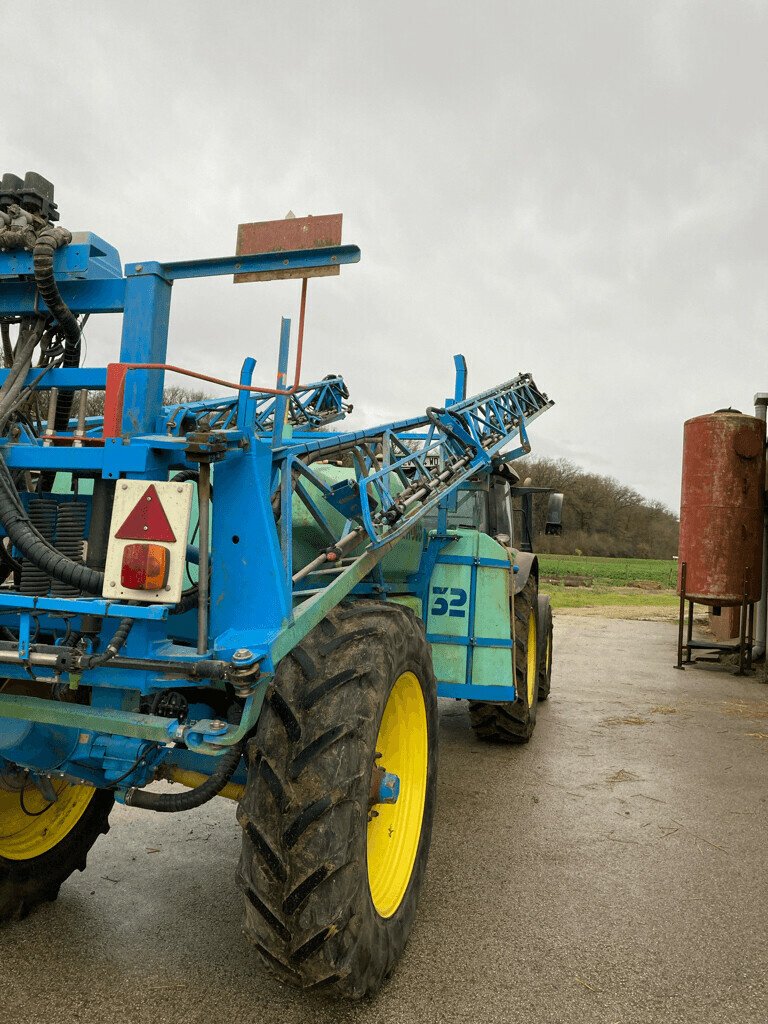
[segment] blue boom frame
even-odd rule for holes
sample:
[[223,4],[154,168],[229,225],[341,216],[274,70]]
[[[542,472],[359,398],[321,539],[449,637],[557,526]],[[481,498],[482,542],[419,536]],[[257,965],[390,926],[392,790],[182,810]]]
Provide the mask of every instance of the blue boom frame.
[[[121,267],[116,249],[90,233],[55,253],[54,268],[60,292],[74,314],[122,313],[122,414],[117,437],[102,436],[102,419],[69,423],[69,431],[53,442],[23,429],[12,439],[0,439],[0,454],[12,470],[53,471],[115,479],[166,480],[177,471],[197,468],[201,453],[216,461],[211,540],[210,616],[201,651],[194,612],[172,617],[172,606],[115,603],[95,597],[27,597],[0,587],[0,622],[19,639],[0,645],[3,676],[31,681],[33,693],[0,694],[0,756],[37,772],[56,772],[120,792],[150,782],[161,762],[209,774],[221,753],[246,735],[257,719],[266,687],[279,661],[346,595],[422,591],[446,541],[445,509],[470,479],[528,451],[527,424],[552,404],[525,374],[472,398],[464,398],[466,369],[458,358],[456,392],[443,409],[428,409],[426,415],[361,431],[316,432],[349,412],[344,379],[334,375],[286,395],[253,389],[254,358],[245,359],[235,397],[163,407],[164,370],[141,367],[165,364],[173,281],[253,272],[305,270],[356,263],[361,253],[355,245],[171,263],[145,262]],[[55,652],[80,625],[84,615],[103,619],[102,644],[111,636],[119,619],[130,618],[134,623],[120,659],[87,671],[90,704],[44,699],[52,682],[76,691],[82,680],[61,670]],[[29,315],[40,310],[29,252],[0,253],[0,317]],[[380,560],[432,509],[439,509],[438,530],[425,545],[420,570],[398,588],[384,580]],[[115,368],[31,369],[26,380],[42,392],[54,388],[114,392]],[[307,565],[293,569],[294,503],[308,511],[327,543]],[[182,676],[186,687],[200,687],[201,698],[183,719],[146,712],[146,706]],[[240,722],[218,719],[206,693],[228,682],[243,700]],[[355,477],[332,485],[312,464],[338,452],[348,453]],[[291,324],[282,320],[277,380],[287,380]],[[202,552],[191,547],[188,560],[196,563]]]

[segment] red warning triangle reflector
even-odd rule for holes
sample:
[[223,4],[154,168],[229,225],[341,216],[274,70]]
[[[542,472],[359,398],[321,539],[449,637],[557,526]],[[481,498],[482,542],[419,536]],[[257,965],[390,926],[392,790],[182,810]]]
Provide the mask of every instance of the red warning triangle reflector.
[[175,542],[176,539],[154,485],[150,485],[125,520],[115,535],[116,539]]

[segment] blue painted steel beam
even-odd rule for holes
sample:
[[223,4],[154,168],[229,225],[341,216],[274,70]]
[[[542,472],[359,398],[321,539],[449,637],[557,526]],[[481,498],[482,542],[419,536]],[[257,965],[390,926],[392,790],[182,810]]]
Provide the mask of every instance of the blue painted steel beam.
[[169,452],[164,458],[146,444],[123,445],[120,439],[107,439],[103,447],[86,445],[82,447],[64,446],[45,446],[41,443],[34,444],[2,443],[0,449],[9,468],[21,468],[33,470],[48,469],[65,472],[98,472],[108,479],[115,479],[122,474],[141,475],[160,465],[167,465],[173,453]]
[[457,646],[508,649],[512,649],[514,645],[512,639],[496,638],[478,638],[470,636],[467,637],[428,633],[426,636],[427,641],[432,644],[448,644],[453,646]]
[[514,701],[516,697],[516,691],[514,686],[509,686],[447,683],[438,681],[437,686],[438,696],[457,699],[481,700],[487,702],[498,702],[503,703]]
[[16,610],[66,613],[76,615],[87,614],[108,617],[126,617],[157,621],[167,619],[170,606],[161,604],[147,605],[129,605],[97,598],[59,598],[33,597],[0,589],[0,614]]
[[[155,274],[148,274],[142,277],[127,277],[120,359],[122,363],[165,363],[166,359],[171,298],[171,284],[169,280]],[[127,375],[124,388],[122,431],[125,436],[151,432],[162,404],[164,381],[164,370],[138,370]]]
[[[60,283],[59,289],[65,303],[75,314],[94,313],[119,313],[123,311],[126,282],[121,278],[100,280],[64,281]],[[0,315],[29,315],[48,310],[47,306],[39,299],[34,282],[10,282],[0,279]]]
[[467,384],[467,367],[465,357],[461,354],[454,354],[455,380],[455,386],[454,395],[451,405],[466,400]]
[[171,262],[147,262],[126,265],[126,276],[156,274],[169,281],[216,276],[226,276],[245,273],[298,270],[357,263],[360,259],[360,248],[353,245],[344,245],[305,250],[299,250]]
[[[72,242],[56,251],[53,260],[53,268],[56,279],[60,282],[73,279],[87,279],[122,278],[119,254],[115,248],[94,233],[74,233]],[[7,277],[34,277],[33,253],[23,248],[0,253],[0,283]]]
[[[25,379],[25,386],[34,385],[37,389],[42,390],[53,388],[66,388],[96,390],[105,390],[107,374],[106,368],[100,367],[90,368],[55,368],[43,372],[44,368],[35,367],[28,372]],[[0,387],[4,383],[10,371],[9,369],[0,369]]]

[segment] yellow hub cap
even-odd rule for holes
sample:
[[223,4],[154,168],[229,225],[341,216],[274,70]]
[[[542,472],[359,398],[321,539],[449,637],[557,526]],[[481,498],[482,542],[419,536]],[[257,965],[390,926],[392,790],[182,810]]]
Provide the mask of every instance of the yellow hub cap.
[[96,791],[93,787],[68,784],[65,780],[57,779],[53,783],[58,798],[51,804],[32,783],[28,784],[23,792],[0,789],[0,858],[17,861],[29,860],[48,852],[66,837],[83,815]]
[[537,631],[535,614],[532,611],[529,616],[528,629],[527,660],[527,674],[526,678],[528,706],[531,707],[534,701],[535,691],[538,683],[537,676]]
[[375,763],[400,779],[399,794],[396,803],[376,803],[367,831],[367,863],[370,894],[377,913],[384,918],[391,917],[401,904],[412,874],[421,835],[427,784],[428,736],[426,710],[419,681],[413,673],[407,671],[398,677],[391,691],[383,714],[375,749],[381,756]]

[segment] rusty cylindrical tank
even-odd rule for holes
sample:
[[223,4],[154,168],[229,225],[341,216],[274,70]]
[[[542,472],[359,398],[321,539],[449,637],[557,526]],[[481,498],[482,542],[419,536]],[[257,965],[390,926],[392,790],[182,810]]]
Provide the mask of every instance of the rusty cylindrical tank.
[[680,524],[678,593],[683,562],[687,564],[686,595],[700,604],[731,605],[742,602],[746,569],[748,576],[747,601],[756,601],[760,599],[762,562],[766,424],[760,419],[730,409],[689,419],[684,425],[683,463]]

